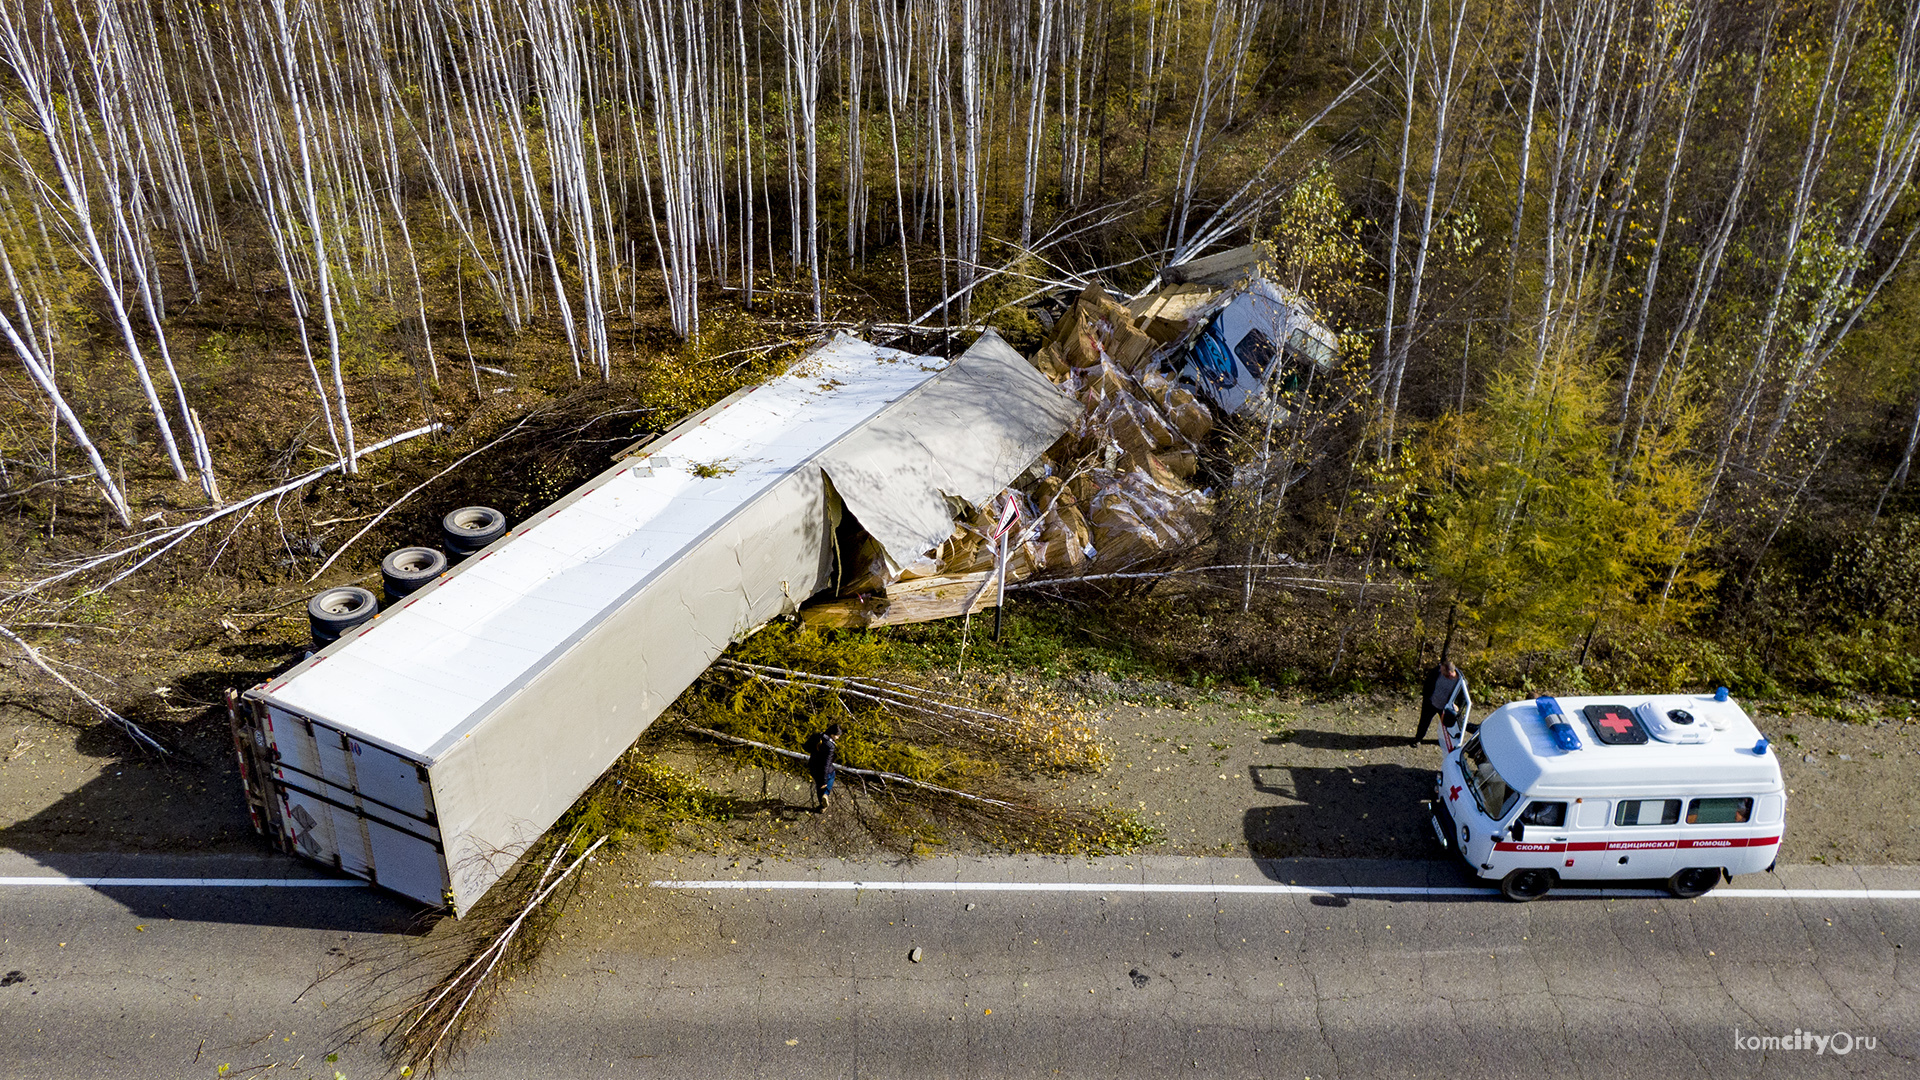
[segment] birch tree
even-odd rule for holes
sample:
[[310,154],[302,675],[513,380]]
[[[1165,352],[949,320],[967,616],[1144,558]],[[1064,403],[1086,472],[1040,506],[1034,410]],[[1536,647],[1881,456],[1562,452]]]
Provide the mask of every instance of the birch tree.
[[0,243],[0,268],[4,273],[13,296],[16,314],[27,331],[24,335],[4,310],[0,308],[0,336],[4,336],[22,362],[32,380],[45,396],[72,440],[85,456],[103,496],[123,528],[132,528],[133,521],[127,499],[115,481],[86,429],[61,392],[53,376],[52,367],[34,343],[31,320],[15,270],[4,243]]
[[805,153],[805,251],[812,293],[812,308],[815,321],[825,318],[821,259],[818,169],[819,137],[817,113],[826,45],[838,16],[838,0],[826,0],[826,11],[821,11],[821,0],[779,0],[779,12],[784,34],[785,50]]
[[0,57],[16,79],[19,97],[38,133],[58,188],[40,178],[32,163],[17,155],[15,166],[39,187],[47,209],[71,238],[75,252],[101,286],[114,328],[118,331],[157,430],[158,436],[176,478],[188,479],[169,420],[155,388],[125,302],[114,261],[108,257],[94,220],[94,203],[78,148],[89,136],[86,112],[62,107],[73,99],[54,83],[61,72],[72,73],[53,11],[46,7],[35,13],[24,8],[32,0],[8,0],[0,13]]

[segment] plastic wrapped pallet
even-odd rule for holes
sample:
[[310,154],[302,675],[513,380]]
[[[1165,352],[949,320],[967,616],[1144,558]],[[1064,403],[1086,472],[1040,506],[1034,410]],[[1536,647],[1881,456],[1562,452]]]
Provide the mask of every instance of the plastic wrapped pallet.
[[1139,472],[1093,472],[1096,489],[1089,516],[1097,563],[1103,568],[1117,568],[1148,562],[1189,549],[1203,538],[1207,503],[1202,495],[1169,491]]

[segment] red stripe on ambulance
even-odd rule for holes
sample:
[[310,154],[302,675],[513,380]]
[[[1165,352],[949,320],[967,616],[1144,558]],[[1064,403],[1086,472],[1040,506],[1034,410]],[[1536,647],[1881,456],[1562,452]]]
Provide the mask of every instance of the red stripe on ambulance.
[[1661,840],[1559,843],[1500,842],[1495,845],[1495,851],[1543,852],[1626,851],[1684,848],[1723,848],[1760,847],[1778,844],[1780,836],[1748,838],[1718,838],[1691,840]]

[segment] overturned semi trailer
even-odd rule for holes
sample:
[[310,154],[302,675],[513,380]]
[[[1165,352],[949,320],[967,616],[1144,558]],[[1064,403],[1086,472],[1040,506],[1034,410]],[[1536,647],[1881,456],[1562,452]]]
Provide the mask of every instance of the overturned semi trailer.
[[662,435],[437,580],[289,671],[243,694],[234,713],[245,783],[262,828],[288,850],[416,899],[463,913],[732,642],[837,583],[836,529],[849,514],[900,558],[910,558],[951,533],[955,499],[978,506],[1000,491],[1067,428],[1076,405],[990,331],[951,364],[839,337],[767,383],[734,394]]

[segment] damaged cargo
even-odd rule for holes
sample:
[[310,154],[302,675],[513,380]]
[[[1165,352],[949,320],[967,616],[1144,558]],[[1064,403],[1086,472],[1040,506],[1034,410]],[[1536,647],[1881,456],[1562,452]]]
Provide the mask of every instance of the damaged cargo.
[[421,901],[465,912],[731,643],[818,593],[833,594],[860,574],[897,575],[953,537],[954,519],[988,503],[1073,424],[1079,406],[990,331],[952,363],[838,337],[771,381],[733,395],[682,423],[451,570],[284,674],[246,692],[233,710],[244,778],[264,828],[286,849]]
[[1169,284],[1128,304],[1090,286],[1060,315],[1050,342],[1033,356],[1032,365],[1070,395],[1077,406],[1069,429],[1021,474],[1009,496],[1019,504],[1021,522],[1010,538],[1003,567],[996,561],[992,514],[977,500],[942,541],[904,559],[896,544],[888,559],[872,544],[860,546],[862,572],[845,581],[838,597],[803,608],[802,618],[821,626],[872,627],[972,614],[992,604],[994,585],[1038,576],[1068,578],[1151,566],[1189,551],[1206,537],[1213,508],[1211,495],[1193,484],[1203,449],[1222,416],[1236,414],[1258,422],[1284,424],[1313,375],[1332,368],[1338,341],[1314,318],[1306,301],[1268,279],[1262,266],[1271,254],[1265,245],[1252,245],[1170,269]]
[[695,415],[282,675],[246,692],[232,707],[236,746],[257,824],[286,849],[422,901],[464,913],[730,644],[778,616],[797,613],[813,625],[864,627],[966,615],[996,603],[1007,582],[1039,576],[1059,579],[1168,562],[1206,537],[1213,498],[1194,484],[1203,449],[1223,414],[1283,422],[1296,387],[1332,364],[1334,341],[1298,298],[1265,280],[1255,247],[1179,267],[1159,291],[1126,304],[1091,286],[1071,304],[1049,344],[1028,361],[990,330],[951,363],[838,336],[769,382],[738,392]]

